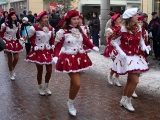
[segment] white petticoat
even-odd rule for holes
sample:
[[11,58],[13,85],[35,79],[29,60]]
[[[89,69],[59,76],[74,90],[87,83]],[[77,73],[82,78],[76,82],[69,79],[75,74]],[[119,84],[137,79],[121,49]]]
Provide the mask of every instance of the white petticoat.
[[118,54],[112,66],[111,70],[119,74],[123,75],[127,73],[140,73],[145,72],[149,70],[148,64],[142,56],[138,56],[136,55],[132,56],[128,56],[127,55],[126,60],[122,59]]

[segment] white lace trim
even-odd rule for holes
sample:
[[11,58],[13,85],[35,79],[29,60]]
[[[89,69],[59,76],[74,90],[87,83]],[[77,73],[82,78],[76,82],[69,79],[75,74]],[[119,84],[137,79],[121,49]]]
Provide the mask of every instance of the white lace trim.
[[52,62],[41,62],[34,60],[25,59],[26,63],[27,62],[37,63],[42,65],[47,64],[47,65],[52,64],[54,63]]
[[3,50],[5,51],[14,53],[18,53],[23,51],[24,49],[18,51],[14,51],[6,49]]
[[59,72],[68,73],[74,72],[73,73],[79,72],[90,69],[92,66],[93,65],[89,66],[88,67],[76,70],[71,70],[67,71],[63,70],[64,71],[55,70],[55,72]]

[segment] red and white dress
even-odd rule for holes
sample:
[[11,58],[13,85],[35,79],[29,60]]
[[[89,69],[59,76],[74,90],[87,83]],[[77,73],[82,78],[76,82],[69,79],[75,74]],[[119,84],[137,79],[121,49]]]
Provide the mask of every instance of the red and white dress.
[[20,43],[19,41],[20,37],[20,25],[21,24],[17,23],[17,27],[14,23],[13,26],[13,28],[10,28],[6,22],[2,24],[1,27],[1,34],[2,38],[6,43],[6,48],[4,50],[8,52],[17,53],[21,52],[22,50],[23,52],[23,47]]
[[[49,29],[46,27],[40,28],[37,24],[35,25],[31,27],[30,26],[29,38],[30,36],[29,41],[31,42],[31,46],[32,46],[30,51],[28,55],[27,56],[26,61],[35,63],[40,64],[52,64],[53,51],[54,47],[54,28],[50,27]],[[34,49],[37,48],[37,50]]]
[[[55,57],[58,57],[58,60],[56,64],[56,70],[57,72],[61,72],[68,73],[73,72],[73,73],[82,71],[88,69],[92,66],[92,62],[91,61],[87,54],[83,48],[83,44],[92,49],[94,46],[90,41],[84,34],[80,33],[79,29],[70,26],[69,30],[64,29],[60,29],[56,34],[56,39],[57,43],[55,46],[54,53]],[[63,46],[64,50],[63,49],[60,54],[60,51]]]
[[[80,26],[84,34],[84,36],[85,34],[87,38],[90,39],[90,35],[89,32],[90,34],[89,27],[85,25],[82,25]],[[83,45],[83,49],[87,52],[90,52],[92,50],[89,48],[85,45]]]
[[120,47],[126,55],[126,59],[125,60],[119,55],[118,54],[115,60],[111,69],[113,71],[119,74],[133,73],[141,73],[149,70],[148,64],[144,58],[141,54],[142,53],[140,41],[142,40],[142,28],[139,26],[140,29],[138,30],[135,26],[131,32],[127,32],[126,28],[123,26],[122,26],[120,31],[121,33],[121,35],[117,40],[119,39],[120,41]]
[[121,28],[121,26],[112,26],[111,28],[110,26],[110,31],[112,34],[111,35],[107,37],[106,42],[107,45],[104,51],[104,54],[103,55],[108,58],[115,58],[117,55],[118,54],[116,50],[111,44],[111,40],[118,38],[121,34],[120,30]]

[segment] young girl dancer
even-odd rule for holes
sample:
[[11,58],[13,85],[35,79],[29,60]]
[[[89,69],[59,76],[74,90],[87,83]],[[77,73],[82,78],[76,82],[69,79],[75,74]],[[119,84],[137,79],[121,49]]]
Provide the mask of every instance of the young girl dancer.
[[[66,23],[64,28],[59,30],[56,34],[56,38],[55,39],[57,42],[54,52],[55,58],[54,56],[53,60],[56,64],[56,71],[66,73],[68,73],[69,76],[71,81],[69,93],[69,99],[67,103],[70,115],[76,116],[77,111],[74,107],[73,103],[76,96],[79,90],[80,86],[80,73],[81,71],[89,69],[92,65],[92,63],[88,56],[84,50],[82,45],[84,44],[88,46],[90,48],[96,51],[99,51],[99,49],[93,45],[90,41],[83,33],[78,25],[79,19],[79,15],[78,11],[74,10],[72,10],[68,12],[65,18]],[[60,52],[60,51],[63,46],[64,48],[64,50]]]
[[1,34],[2,38],[6,43],[6,48],[4,49],[6,52],[6,53],[8,60],[8,65],[10,73],[10,78],[11,80],[15,80],[15,74],[14,70],[18,62],[19,58],[19,51],[20,53],[23,49],[23,48],[19,41],[20,37],[20,25],[16,20],[16,13],[13,11],[8,14],[8,21],[3,23],[1,26]]
[[[108,36],[106,42],[107,45],[105,51],[104,49],[104,53],[103,55],[108,58],[109,58],[113,59],[111,60],[114,61],[117,55],[117,52],[111,44],[110,42],[112,42],[110,41],[119,37],[121,33],[120,31],[121,27],[121,21],[120,14],[115,14],[115,15],[111,17],[111,27],[107,30],[110,35],[109,36],[107,35]],[[108,76],[107,75],[108,81],[112,86],[114,84],[120,87],[121,87],[121,83],[120,85],[119,81],[118,77],[119,79],[119,74],[117,73],[115,73],[115,77],[116,77],[114,81],[113,82],[113,78],[112,78],[114,73],[112,70]]]
[[[48,22],[48,15],[46,11],[43,11],[38,15],[36,19],[38,22],[38,24],[33,25],[35,26],[30,27],[30,34],[29,32],[30,40],[29,38],[31,45],[31,49],[28,55],[27,56],[26,61],[32,62],[36,64],[37,70],[37,79],[39,87],[39,94],[41,95],[45,95],[46,93],[49,95],[51,95],[51,92],[48,87],[49,81],[51,77],[52,69],[52,61],[54,45],[54,28],[51,27]],[[43,90],[42,82],[43,66],[44,65],[46,65],[46,70],[47,72],[45,76],[45,85]]]
[[143,38],[142,37],[142,30],[141,26],[138,25],[138,16],[137,14],[138,8],[132,8],[126,10],[123,15],[124,23],[122,27],[121,28],[121,36],[116,39],[111,41],[111,44],[114,46],[118,53],[118,55],[115,60],[112,67],[112,71],[113,71],[119,74],[127,74],[128,72],[127,82],[125,86],[122,98],[120,102],[120,105],[125,107],[127,110],[131,111],[135,111],[135,110],[132,105],[131,98],[132,95],[139,81],[139,78],[140,74],[144,72],[149,70],[148,65],[148,64],[142,56],[141,58],[141,53],[142,51],[146,51],[149,55],[149,50],[147,46],[146,46]]

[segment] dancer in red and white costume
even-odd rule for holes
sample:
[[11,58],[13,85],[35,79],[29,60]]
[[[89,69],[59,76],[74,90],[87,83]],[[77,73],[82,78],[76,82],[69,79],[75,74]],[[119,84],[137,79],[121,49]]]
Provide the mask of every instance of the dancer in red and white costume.
[[[139,15],[138,18],[139,23],[138,23],[142,28],[142,36],[145,42],[145,45],[149,48],[147,49],[151,50],[151,48],[148,42],[148,31],[143,27],[144,21],[144,17],[141,15]],[[147,57],[145,52],[142,52],[142,56],[146,59],[147,62]]]
[[[81,28],[84,34],[85,34],[87,38],[90,38],[90,34],[88,33],[90,33],[89,28],[88,26],[84,25],[84,20],[83,16],[80,15],[79,18],[79,25]],[[85,45],[83,45],[83,49],[87,52],[90,52],[92,50],[89,48]]]
[[142,30],[141,26],[138,25],[138,16],[137,14],[138,8],[132,8],[126,10],[123,15],[124,23],[124,24],[121,28],[121,36],[116,39],[111,41],[111,43],[115,48],[117,50],[118,54],[114,62],[112,67],[112,71],[122,75],[128,73],[127,83],[126,83],[121,101],[120,100],[120,105],[123,106],[130,111],[135,111],[135,110],[132,105],[131,100],[132,95],[139,81],[139,78],[140,74],[149,70],[148,65],[148,64],[145,60],[141,55],[142,51],[146,51],[149,55],[149,50],[150,50],[145,44],[144,40],[142,36]]
[[15,80],[15,74],[14,70],[16,65],[17,65],[19,58],[19,52],[23,51],[23,48],[19,41],[20,39],[20,22],[19,24],[16,20],[16,13],[14,12],[10,12],[8,15],[8,21],[3,23],[1,26],[1,34],[2,38],[6,43],[6,48],[4,49],[6,52],[8,59],[8,65],[10,73],[10,78],[11,80]]
[[[37,68],[37,79],[39,87],[39,94],[41,95],[45,95],[46,93],[49,95],[51,95],[51,92],[48,87],[49,81],[51,77],[52,69],[52,61],[54,45],[54,28],[51,27],[48,22],[48,15],[46,11],[43,11],[38,15],[36,19],[38,22],[38,24],[33,25],[35,26],[30,27],[30,31],[29,33],[30,39],[29,39],[31,43],[31,50],[27,56],[26,61],[35,63]],[[46,65],[46,70],[47,72],[45,78],[45,85],[43,90],[42,82],[43,66],[44,65]]]
[[[71,80],[71,83],[69,93],[69,100],[67,103],[70,115],[76,116],[77,111],[76,110],[74,107],[73,103],[76,96],[79,90],[80,86],[80,73],[81,71],[89,69],[92,65],[92,63],[82,46],[83,44],[87,45],[90,49],[92,49],[96,51],[99,51],[99,49],[93,45],[87,37],[83,33],[81,30],[80,26],[78,26],[79,18],[79,12],[75,10],[72,10],[68,12],[65,18],[66,23],[64,28],[59,30],[56,34],[56,38],[54,39],[58,42],[57,43],[55,46],[54,54],[55,56],[53,59],[53,60],[56,64],[56,71],[59,72],[68,73],[69,76]],[[63,46],[64,50],[60,51]]]
[[[112,46],[110,42],[111,42],[111,40],[118,38],[121,34],[120,30],[121,28],[121,21],[120,14],[115,14],[115,15],[111,17],[111,27],[106,30],[107,31],[106,35],[108,36],[106,40],[106,43],[107,45],[104,51],[104,54],[103,55],[108,58],[109,58],[113,59],[111,60],[114,61],[118,53],[117,52],[113,46]],[[120,85],[119,81],[118,77],[119,79],[119,74],[117,73],[115,73],[115,77],[116,77],[114,81],[113,80],[113,76],[114,72],[112,70],[107,77],[108,78],[108,82],[112,85],[114,84],[120,87],[121,87],[121,83]]]

